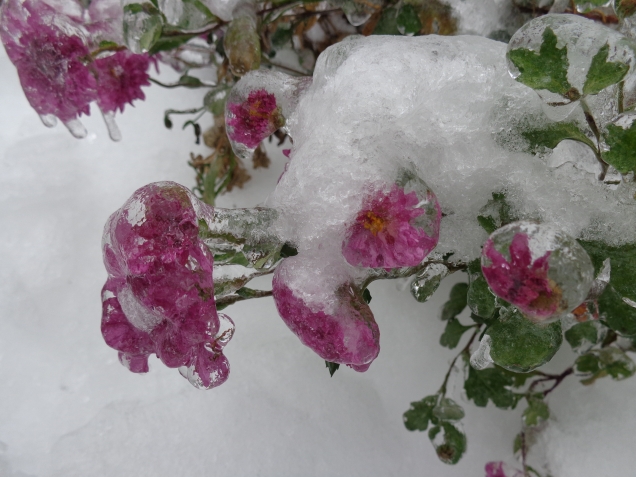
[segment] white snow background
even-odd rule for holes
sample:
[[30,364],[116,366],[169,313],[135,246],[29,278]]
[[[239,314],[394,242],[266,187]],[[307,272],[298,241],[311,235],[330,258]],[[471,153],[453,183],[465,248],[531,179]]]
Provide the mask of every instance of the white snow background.
[[[410,403],[437,391],[455,351],[443,348],[437,343],[445,325],[437,317],[454,279],[447,280],[429,303],[419,304],[392,282],[373,283],[371,307],[380,326],[382,351],[367,373],[359,374],[343,366],[331,379],[323,361],[296,338],[277,315],[272,299],[262,299],[231,306],[227,311],[236,323],[236,335],[225,350],[231,364],[231,378],[219,388],[200,392],[174,371],[151,359],[151,373],[135,376],[117,362],[117,353],[105,345],[100,335],[100,290],[106,278],[99,249],[105,219],[139,187],[153,181],[172,180],[190,187],[194,184],[193,172],[186,164],[190,152],[206,152],[203,146],[194,146],[192,130],[181,131],[178,117],[173,130],[165,130],[162,119],[164,109],[200,105],[201,91],[146,89],[147,99],[117,118],[125,139],[119,143],[111,143],[95,107],[91,118],[82,118],[90,133],[86,139],[76,140],[61,126],[47,130],[27,103],[4,49],[0,51],[0,430],[0,477],[55,477],[334,476],[388,476],[483,477],[487,460],[512,460],[511,442],[519,429],[522,406],[514,412],[475,407],[454,387],[453,395],[467,410],[464,426],[468,439],[468,452],[456,467],[440,464],[425,433],[407,432],[401,420]],[[633,430],[636,419],[636,378],[619,383],[604,379],[586,389],[571,376],[550,398],[553,420],[544,435],[548,461],[555,477],[598,477],[634,474]],[[245,189],[223,197],[218,205],[249,207],[263,201],[283,169],[284,156],[270,147],[273,163],[268,171],[255,171]],[[558,371],[573,359],[566,343],[550,367]],[[164,80],[173,79],[165,67]]]

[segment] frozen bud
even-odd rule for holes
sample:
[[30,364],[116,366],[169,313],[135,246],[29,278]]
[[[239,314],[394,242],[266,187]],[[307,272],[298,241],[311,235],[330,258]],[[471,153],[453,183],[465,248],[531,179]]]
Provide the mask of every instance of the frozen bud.
[[348,365],[357,371],[366,371],[379,352],[379,330],[370,309],[363,299],[359,290],[351,283],[339,283],[334,290],[321,290],[317,293],[312,292],[314,287],[324,288],[328,286],[324,277],[308,274],[304,266],[302,255],[285,259],[277,269],[273,279],[273,296],[279,313],[287,325],[305,345],[309,347],[326,361]]
[[349,264],[367,268],[383,268],[387,270],[394,268],[414,266],[419,265],[436,246],[439,238],[439,228],[441,217],[441,210],[434,193],[420,180],[408,182],[404,185],[396,184],[387,189],[374,191],[364,199],[361,209],[348,227],[342,247],[342,253]]
[[227,133],[234,151],[238,156],[245,160],[249,159],[262,140],[273,134],[277,130],[286,126],[286,119],[292,115],[298,103],[300,96],[311,83],[311,77],[293,77],[282,73],[266,71],[254,71],[246,75],[234,86],[227,99],[225,110]]
[[123,207],[112,215],[105,227],[103,243],[104,260],[109,276],[103,291],[103,304],[102,333],[107,344],[120,352],[120,359],[132,372],[147,372],[147,355],[155,353],[168,368],[186,367],[190,369],[186,376],[196,387],[208,389],[225,381],[229,368],[226,360],[222,355],[222,349],[233,333],[233,323],[226,317],[220,318],[216,311],[213,277],[213,256],[199,236],[200,224],[212,221],[213,209],[197,200],[186,188],[171,182],[149,184],[136,191]]
[[523,472],[512,467],[503,462],[499,461],[500,462],[490,462],[485,465],[485,477],[523,477]]
[[261,54],[260,39],[258,32],[258,22],[254,5],[248,2],[242,2],[237,6],[233,12],[233,19],[227,29],[225,35],[223,44],[231,72],[236,76],[243,76],[249,71],[258,69],[260,65]]
[[586,299],[594,280],[594,269],[589,256],[576,240],[552,226],[521,221],[510,224],[495,231],[489,238],[483,248],[481,261],[483,274],[494,294],[519,308],[526,317],[537,322],[553,320],[578,307]]

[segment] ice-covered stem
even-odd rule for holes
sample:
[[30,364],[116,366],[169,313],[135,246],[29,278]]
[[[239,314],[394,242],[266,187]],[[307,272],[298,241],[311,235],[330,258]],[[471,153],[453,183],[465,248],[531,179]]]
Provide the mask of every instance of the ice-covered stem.
[[439,260],[433,259],[431,260],[425,260],[422,264],[412,267],[406,267],[389,270],[379,269],[371,270],[360,285],[360,289],[366,289],[373,281],[384,279],[394,279],[405,278],[413,276],[425,269],[428,266],[432,264],[441,264],[447,267],[449,271],[449,274],[459,271],[466,271],[469,264],[462,262],[451,262],[444,260]]
[[[216,300],[217,310],[221,310],[232,304],[242,301],[255,298],[259,298],[268,297],[272,296],[273,291],[269,290],[256,290],[243,287],[234,294],[229,295],[221,297]],[[267,273],[273,273],[273,269],[272,271]]]
[[477,324],[470,326],[476,328],[469,340],[464,347],[454,358],[451,362],[442,384],[437,394],[443,397],[446,395],[447,388],[447,384],[453,369],[454,369],[457,359],[462,356],[468,356],[470,348],[472,344],[481,331],[481,325]]

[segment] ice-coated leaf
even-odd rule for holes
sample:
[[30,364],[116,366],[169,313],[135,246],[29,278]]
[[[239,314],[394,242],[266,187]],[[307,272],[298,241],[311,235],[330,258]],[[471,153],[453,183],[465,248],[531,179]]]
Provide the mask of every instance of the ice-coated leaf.
[[544,30],[542,43],[538,53],[527,49],[521,48],[509,51],[508,55],[513,64],[518,68],[520,74],[516,79],[520,82],[536,90],[546,90],[570,98],[572,87],[567,78],[569,63],[567,56],[567,47],[557,48],[557,37],[553,30],[549,27]]
[[463,408],[457,404],[454,400],[444,397],[440,402],[433,410],[433,415],[439,419],[443,421],[457,421],[462,419],[465,415]]
[[403,414],[403,418],[405,427],[412,432],[416,430],[425,431],[428,427],[431,420],[433,424],[437,424],[437,419],[433,413],[433,409],[436,407],[438,399],[438,395],[430,395],[419,401],[413,402],[411,404],[411,408]]
[[631,243],[620,246],[610,246],[598,241],[587,241],[579,240],[579,243],[584,247],[591,259],[595,269],[595,273],[599,273],[603,266],[603,261],[609,257],[611,269],[610,278],[610,283],[621,295],[630,299],[636,302],[636,275],[633,270],[636,270],[636,243]]
[[578,358],[575,363],[575,368],[577,372],[589,376],[580,382],[586,385],[592,384],[598,379],[609,375],[615,380],[622,380],[631,377],[636,371],[636,366],[632,359],[621,349],[614,347],[610,347],[592,351]]
[[621,294],[617,292],[615,288],[610,284],[605,289],[603,293],[598,300],[599,311],[609,327],[621,335],[628,336],[632,336],[636,335],[636,309],[625,302]]
[[467,440],[465,434],[452,423],[447,421],[444,421],[429,430],[429,438],[433,444],[439,459],[444,463],[452,465],[457,463],[463,455],[466,449]]
[[626,129],[616,124],[607,124],[607,132],[603,133],[603,138],[610,149],[602,153],[603,159],[609,164],[615,167],[620,173],[625,174],[631,171],[636,171],[636,121],[632,121]]
[[458,283],[453,286],[450,292],[449,300],[443,305],[441,313],[441,319],[444,321],[454,318],[463,311],[467,304],[468,283]]
[[603,334],[599,333],[599,329],[600,323],[591,321],[578,323],[567,330],[564,334],[565,338],[575,352],[580,352],[579,350],[596,345],[602,338]]
[[496,297],[491,291],[481,271],[480,259],[476,259],[470,263],[468,267],[469,281],[469,286],[467,294],[467,304],[472,313],[471,317],[475,320],[474,315],[480,318],[476,321],[481,324],[493,318],[496,308]]
[[608,62],[609,48],[609,44],[605,44],[593,58],[587,76],[583,89],[583,94],[596,94],[609,86],[620,82],[625,76],[629,70],[629,66],[623,63],[617,62]]
[[444,333],[440,336],[440,344],[445,347],[452,349],[456,347],[461,339],[461,338],[466,331],[472,328],[471,326],[465,326],[460,323],[457,319],[453,317],[448,320]]
[[469,367],[468,370],[468,377],[464,384],[467,398],[473,400],[476,405],[480,407],[485,407],[490,399],[496,407],[503,409],[515,408],[522,395],[515,393],[509,389],[514,383],[513,377],[500,368],[490,368],[479,370]]
[[425,269],[417,274],[411,283],[410,290],[413,297],[419,302],[425,302],[435,293],[442,281],[449,273],[449,269],[443,264],[433,263],[426,266]]
[[496,364],[511,371],[525,373],[533,370],[549,361],[558,350],[562,342],[562,329],[559,321],[546,325],[533,323],[522,315],[516,308],[499,318],[497,322],[488,328],[488,334],[491,338],[490,356]]
[[546,403],[541,399],[542,395],[536,396],[532,395],[527,398],[528,406],[524,411],[522,415],[523,422],[527,426],[536,426],[547,420],[551,414]]
[[375,35],[400,35],[397,24],[397,11],[395,7],[389,7],[383,10],[379,20],[372,34]]
[[398,12],[396,19],[396,26],[399,32],[403,35],[413,35],[418,33],[423,28],[416,9],[412,4],[404,3]]
[[527,141],[529,147],[528,151],[533,154],[537,154],[546,148],[553,149],[562,141],[568,139],[577,141],[585,144],[594,150],[596,149],[596,145],[579,127],[575,122],[557,122],[535,129],[531,128],[521,129],[521,136]]
[[480,213],[477,217],[478,222],[486,232],[490,234],[501,227],[517,220],[512,207],[507,201],[504,193],[492,193],[492,199],[488,201],[486,205],[480,209]]

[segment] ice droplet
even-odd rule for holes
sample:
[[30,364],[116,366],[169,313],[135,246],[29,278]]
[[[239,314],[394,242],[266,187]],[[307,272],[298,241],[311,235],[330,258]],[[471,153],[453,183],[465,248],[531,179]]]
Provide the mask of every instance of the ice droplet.
[[108,111],[106,112],[102,111],[102,115],[111,139],[116,142],[121,140],[122,136],[120,130],[117,125],[115,121],[115,111]]
[[56,126],[57,124],[57,118],[52,114],[44,114],[39,116],[43,124],[47,127],[51,128]]
[[486,334],[482,339],[477,350],[471,355],[470,360],[470,364],[473,368],[477,370],[481,370],[487,368],[493,361],[490,355],[491,344],[492,342],[490,336]]
[[436,263],[434,264],[430,264],[419,273],[415,277],[411,284],[411,293],[418,302],[425,302],[432,296],[439,286],[441,282],[448,274],[449,270],[445,265]]
[[87,134],[87,130],[86,129],[79,119],[75,118],[63,123],[69,131],[75,138],[80,139],[85,138]]

